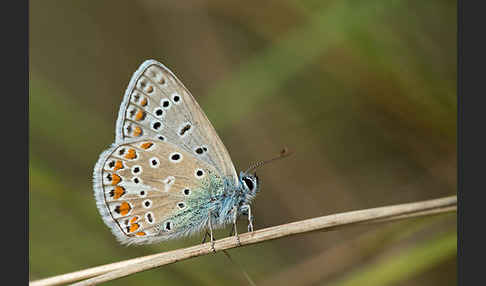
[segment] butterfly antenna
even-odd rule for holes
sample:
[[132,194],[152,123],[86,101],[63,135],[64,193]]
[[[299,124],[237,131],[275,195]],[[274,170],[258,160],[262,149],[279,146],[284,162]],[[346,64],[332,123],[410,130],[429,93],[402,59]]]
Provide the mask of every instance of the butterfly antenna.
[[229,253],[225,250],[223,250],[223,252],[228,258],[233,265],[240,269],[250,285],[252,286],[256,286],[255,282],[254,282],[248,274],[242,267],[242,266],[236,263],[232,258]]
[[266,164],[277,160],[282,159],[291,155],[292,153],[286,148],[288,147],[284,147],[281,151],[279,155],[273,158],[266,160],[257,162],[252,164],[245,172],[246,173],[247,173],[260,167]]

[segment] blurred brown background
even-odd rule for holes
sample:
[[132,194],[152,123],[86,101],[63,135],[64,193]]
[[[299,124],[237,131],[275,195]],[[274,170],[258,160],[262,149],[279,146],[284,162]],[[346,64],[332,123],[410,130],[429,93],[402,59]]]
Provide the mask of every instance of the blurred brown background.
[[[254,204],[256,229],[333,213],[455,195],[456,189],[456,1],[315,1],[210,1],[37,1],[30,1],[30,153],[29,260],[31,280],[200,243],[200,236],[144,247],[125,247],[118,244],[97,213],[92,189],[92,169],[100,153],[114,141],[115,120],[124,91],[132,74],[145,59],[154,58],[169,67],[183,82],[203,108],[230,152],[237,169],[245,169],[251,162],[271,157],[285,145],[296,153],[289,158],[269,165],[258,171],[263,187]],[[338,231],[307,234],[231,250],[233,257],[259,285],[456,285],[456,214],[449,214],[370,226],[361,226]],[[247,285],[240,271],[229,263],[221,252],[130,276],[105,285]],[[228,235],[229,227],[216,233],[218,238]],[[245,231],[246,225],[242,218],[239,232]]]

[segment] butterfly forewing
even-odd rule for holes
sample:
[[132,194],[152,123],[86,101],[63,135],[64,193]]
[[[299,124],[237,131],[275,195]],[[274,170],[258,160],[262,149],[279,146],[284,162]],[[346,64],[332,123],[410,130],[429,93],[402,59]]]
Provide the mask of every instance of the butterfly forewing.
[[147,139],[129,139],[122,143],[117,143],[102,154],[95,169],[95,192],[99,209],[105,221],[111,228],[114,234],[124,243],[150,243],[188,234],[204,227],[207,210],[206,205],[214,194],[223,191],[222,179],[217,170],[205,162],[198,159],[192,154],[169,142],[163,142]]
[[192,155],[214,167],[224,176],[230,178],[235,183],[239,180],[228,152],[204,113],[190,93],[173,73],[160,63],[152,59],[143,63],[133,76],[127,89],[119,114],[117,123],[116,142],[121,142],[128,138],[151,138],[156,140],[170,142]]

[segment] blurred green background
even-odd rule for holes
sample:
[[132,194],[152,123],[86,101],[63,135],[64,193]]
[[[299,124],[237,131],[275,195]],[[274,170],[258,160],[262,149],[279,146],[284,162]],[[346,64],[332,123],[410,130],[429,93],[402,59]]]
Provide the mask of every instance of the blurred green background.
[[[120,245],[102,221],[95,206],[92,188],[92,169],[100,153],[114,141],[115,120],[125,89],[132,74],[144,60],[151,58],[161,61],[179,77],[203,108],[227,147],[238,170],[245,169],[251,162],[274,156],[284,145],[295,152],[293,156],[258,170],[263,187],[253,206],[257,229],[332,213],[451,196],[456,192],[456,0],[404,1],[280,1],[65,1],[30,1],[30,157],[29,252],[30,280],[38,279],[143,255],[199,244],[200,236],[148,246],[126,247]],[[231,255],[259,285],[456,285],[456,214],[443,215],[376,225],[361,226],[338,231],[310,233],[232,250]],[[247,285],[241,272],[220,253],[185,261],[123,278],[107,285]],[[220,239],[228,234],[229,227],[216,233]],[[241,218],[240,232],[245,232],[246,224]]]

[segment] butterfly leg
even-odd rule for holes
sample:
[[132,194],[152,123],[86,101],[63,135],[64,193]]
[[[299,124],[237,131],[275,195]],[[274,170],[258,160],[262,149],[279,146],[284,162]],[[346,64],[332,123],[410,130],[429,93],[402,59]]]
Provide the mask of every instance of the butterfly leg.
[[206,239],[209,235],[208,231],[206,231],[203,237],[203,239],[201,243],[202,244],[204,244],[206,240]]
[[236,225],[237,215],[237,206],[234,206],[233,209],[233,228],[235,236],[237,243],[238,246],[242,246],[241,245],[237,229],[237,223]]
[[209,217],[208,222],[209,227],[210,235],[211,248],[210,248],[213,253],[217,252],[215,250],[214,244],[215,245],[213,233],[211,219],[212,216],[210,211],[209,213]]
[[248,226],[248,230],[249,232],[253,232],[254,228],[253,227],[253,223],[254,217],[252,216],[251,209],[250,205],[246,205],[243,207],[246,207],[248,211],[248,220],[249,222]]

